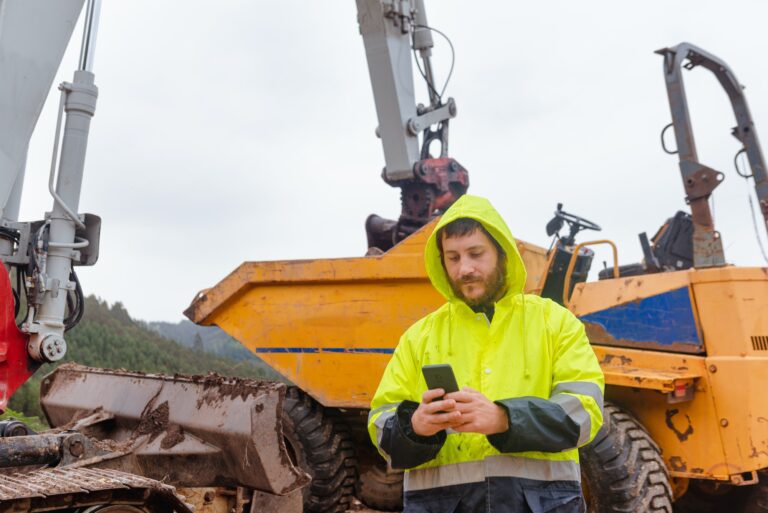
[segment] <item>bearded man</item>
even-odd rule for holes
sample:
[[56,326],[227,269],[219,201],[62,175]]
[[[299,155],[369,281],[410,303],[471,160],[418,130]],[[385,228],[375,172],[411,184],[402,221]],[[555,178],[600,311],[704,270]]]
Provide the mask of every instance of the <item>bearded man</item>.
[[[566,309],[551,300],[523,293],[527,273],[513,237],[498,212],[483,198],[465,195],[446,211],[424,249],[426,268],[433,285],[448,302],[410,327],[401,338],[372,402],[368,425],[372,440],[393,468],[406,469],[404,481],[404,508],[406,513],[525,512],[576,513],[584,510],[577,449],[592,440],[601,426],[604,378],[581,322]],[[421,369],[425,364],[451,364],[461,391],[446,394],[442,389],[428,390]]]

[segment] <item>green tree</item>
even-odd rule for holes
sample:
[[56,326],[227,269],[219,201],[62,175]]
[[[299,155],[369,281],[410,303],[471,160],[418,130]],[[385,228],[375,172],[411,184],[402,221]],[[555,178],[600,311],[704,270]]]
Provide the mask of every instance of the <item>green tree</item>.
[[194,340],[193,349],[196,351],[201,352],[204,350],[203,341],[201,336],[198,332],[197,334],[196,332]]

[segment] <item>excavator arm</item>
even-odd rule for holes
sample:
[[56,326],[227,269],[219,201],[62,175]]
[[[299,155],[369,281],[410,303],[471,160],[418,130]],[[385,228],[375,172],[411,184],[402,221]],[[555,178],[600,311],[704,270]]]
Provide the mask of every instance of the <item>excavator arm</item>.
[[[197,511],[301,511],[302,488],[310,477],[295,465],[281,429],[286,385],[212,376],[170,377],[64,365],[42,379],[42,405],[51,430],[36,435],[22,421],[0,421],[0,512],[33,513],[45,511],[179,513]],[[100,0],[88,0],[79,64],[72,81],[60,84],[59,108],[48,187],[54,205],[41,221],[19,222],[18,209],[29,141],[85,0],[0,0],[0,208],[0,256],[6,268],[0,275],[0,412],[4,411],[12,394],[45,362],[59,361],[66,352],[65,332],[79,321],[85,303],[73,266],[94,264],[98,258],[99,217],[78,212],[89,131],[98,93],[92,73]]]
[[[398,221],[389,221],[373,214],[365,221],[369,247],[385,251],[424,225],[434,216],[447,208],[467,190],[469,183],[467,171],[457,162],[448,156],[448,123],[456,114],[456,103],[452,98],[444,99],[435,82],[431,58],[433,43],[431,29],[428,24],[423,0],[357,0],[359,30],[363,38],[379,124],[376,131],[382,142],[385,160],[383,180],[390,185],[401,189],[401,214]],[[411,53],[418,53],[421,62],[418,69],[426,82],[430,101],[429,105],[416,104]],[[434,144],[439,144],[440,152],[434,156],[432,151]]]
[[681,43],[674,47],[661,49],[656,52],[664,57],[664,75],[673,122],[668,127],[673,126],[678,150],[667,153],[677,153],[686,194],[686,201],[690,204],[694,226],[693,247],[695,267],[711,267],[725,264],[722,242],[714,224],[707,200],[713,191],[723,180],[724,174],[699,163],[682,75],[683,68],[690,70],[700,65],[712,72],[728,95],[737,123],[731,133],[744,145],[739,153],[746,152],[755,183],[755,189],[766,228],[768,230],[768,177],[761,147],[743,89],[730,67],[721,59],[689,43]]
[[[59,123],[49,184],[49,189],[54,201],[53,208],[42,221],[20,222],[18,216],[29,142],[82,8],[85,0],[0,0],[0,159],[0,258],[8,270],[0,280],[0,296],[3,300],[0,330],[5,334],[0,340],[0,411],[4,410],[11,395],[42,363],[61,359],[67,350],[63,332],[76,323],[82,310],[82,293],[72,265],[91,265],[98,256],[98,234],[100,222],[98,216],[77,214],[89,124],[94,111],[97,92],[90,70],[98,16],[99,1],[90,0],[87,8],[80,69],[76,72],[73,83],[62,83]],[[57,141],[63,119],[66,119],[62,143]],[[28,308],[23,317],[18,310],[23,303]],[[14,284],[7,278],[14,274]],[[16,317],[22,317],[18,327]]]

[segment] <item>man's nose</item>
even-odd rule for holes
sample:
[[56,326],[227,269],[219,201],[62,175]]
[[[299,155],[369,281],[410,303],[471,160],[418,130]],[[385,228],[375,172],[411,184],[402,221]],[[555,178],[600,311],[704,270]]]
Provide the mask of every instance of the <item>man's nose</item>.
[[474,264],[468,259],[462,258],[460,262],[460,268],[459,268],[461,276],[466,276],[474,274],[475,270]]

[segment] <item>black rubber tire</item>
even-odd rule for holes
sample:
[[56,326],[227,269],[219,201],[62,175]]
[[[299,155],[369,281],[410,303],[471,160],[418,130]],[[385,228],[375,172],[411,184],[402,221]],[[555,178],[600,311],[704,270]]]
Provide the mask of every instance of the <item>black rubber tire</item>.
[[768,513],[768,471],[759,471],[758,476],[759,480],[757,484],[751,486],[740,488],[743,489],[746,496],[745,501],[744,513]]
[[746,486],[734,486],[727,483],[691,479],[685,494],[675,503],[674,508],[675,513],[768,513],[768,472],[761,471],[758,475],[759,479],[758,484]]
[[76,511],[79,513],[84,513],[88,512],[99,513],[149,513],[148,509],[134,505],[124,504],[113,504],[111,505],[107,504],[96,509],[93,507],[82,508]]
[[642,425],[630,414],[611,404],[606,404],[604,410],[604,423],[592,443],[580,449],[583,484],[589,513],[672,513],[672,493],[668,472],[661,456],[659,448]]
[[674,505],[674,509],[675,513],[734,513],[734,506],[733,501],[735,493],[734,487],[728,483],[710,482],[703,480],[690,479],[685,494],[676,501]]
[[403,505],[403,471],[387,472],[387,466],[383,459],[379,458],[366,464],[361,463],[359,470],[359,475],[356,487],[357,498],[367,506],[375,510],[386,511],[402,511]]
[[304,511],[310,513],[340,513],[349,509],[353,497],[357,465],[352,437],[345,423],[330,409],[324,408],[310,397],[295,387],[288,387],[283,407],[283,432],[291,455],[295,463],[312,477],[312,481],[304,490]]

